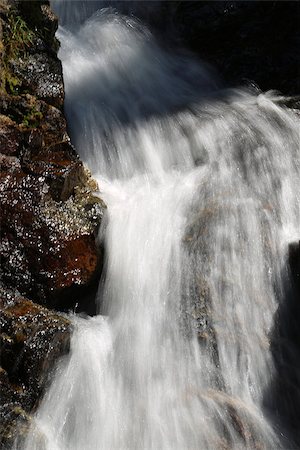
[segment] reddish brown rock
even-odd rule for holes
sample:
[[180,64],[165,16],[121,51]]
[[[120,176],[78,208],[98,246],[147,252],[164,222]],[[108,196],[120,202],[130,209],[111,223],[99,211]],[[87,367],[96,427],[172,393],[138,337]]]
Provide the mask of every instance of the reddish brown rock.
[[73,191],[74,187],[84,183],[86,178],[83,166],[78,157],[74,149],[69,142],[59,142],[48,147],[37,150],[33,149],[26,152],[23,158],[22,163],[24,170],[32,174],[40,177],[44,177],[47,183],[50,187],[51,196],[56,200],[65,200],[69,198]]
[[[47,182],[47,178],[40,173],[35,176],[24,172],[18,163],[17,158],[5,157],[5,168],[0,176],[1,236],[1,257],[2,277],[6,284],[16,287],[23,295],[27,295],[42,303],[62,309],[74,306],[78,301],[76,294],[76,287],[82,287],[91,283],[99,271],[101,260],[101,255],[99,250],[96,246],[94,234],[103,212],[103,203],[86,192],[81,198],[79,193],[74,194],[65,202],[56,202],[51,196],[51,187]],[[70,287],[74,296],[74,302],[70,298]],[[61,160],[60,169],[64,167]],[[95,218],[93,223],[91,215]]]
[[22,140],[22,133],[16,123],[8,117],[0,114],[0,153],[4,154],[9,155],[15,156],[19,154]]

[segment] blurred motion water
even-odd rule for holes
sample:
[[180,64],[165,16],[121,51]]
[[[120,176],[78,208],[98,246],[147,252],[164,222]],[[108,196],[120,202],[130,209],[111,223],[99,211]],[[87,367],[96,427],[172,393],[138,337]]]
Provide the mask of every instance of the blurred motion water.
[[58,32],[66,93],[65,107],[72,139],[82,159],[88,164],[99,183],[102,197],[108,205],[107,215],[100,231],[106,250],[105,268],[98,294],[99,315],[92,318],[73,318],[75,328],[70,356],[62,361],[38,410],[25,446],[27,450],[121,450],[272,449],[287,448],[277,417],[264,407],[264,400],[275,370],[270,350],[270,340],[274,314],[283,298],[283,278],[288,243],[299,237],[300,198],[299,125],[293,112],[279,105],[275,94],[259,94],[240,90],[221,91],[207,68],[189,56],[163,49],[142,23],[111,8],[102,8],[103,2],[56,2],[52,4],[63,21]]

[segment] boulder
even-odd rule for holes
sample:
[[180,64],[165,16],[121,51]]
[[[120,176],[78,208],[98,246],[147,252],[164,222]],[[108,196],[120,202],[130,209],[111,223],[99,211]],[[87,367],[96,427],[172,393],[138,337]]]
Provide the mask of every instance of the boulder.
[[[34,175],[26,173],[22,168],[17,157],[1,157],[4,162],[0,180],[1,236],[1,257],[2,278],[6,284],[17,288],[23,295],[27,295],[39,302],[60,309],[72,308],[80,299],[83,289],[77,295],[76,288],[90,284],[99,273],[101,265],[101,251],[96,247],[95,234],[104,210],[103,202],[83,188],[79,188],[65,201],[55,201],[50,193],[54,188],[55,196],[68,193],[77,179],[72,172],[78,163],[80,173],[84,171],[78,159],[72,170],[69,166],[70,159],[60,160],[56,175],[52,172],[54,165],[48,162],[32,158],[31,163],[36,172]],[[50,175],[44,173],[48,164]]]

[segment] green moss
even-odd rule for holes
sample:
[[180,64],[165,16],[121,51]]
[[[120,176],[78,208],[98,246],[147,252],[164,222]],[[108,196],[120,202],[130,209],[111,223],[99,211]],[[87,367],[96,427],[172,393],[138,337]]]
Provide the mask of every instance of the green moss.
[[1,90],[12,95],[17,95],[22,84],[20,80],[13,72],[10,68],[10,61],[18,58],[24,56],[31,45],[32,45],[34,34],[27,25],[25,21],[21,18],[13,8],[8,13],[4,24],[3,41],[2,47],[4,51],[2,59],[1,82]]
[[7,25],[4,34],[4,40],[6,52],[6,57],[9,59],[14,59],[20,56],[25,53],[28,48],[32,45],[34,34],[29,28],[24,19],[11,10],[8,14],[7,19]]
[[18,88],[20,87],[21,83],[19,79],[9,70],[6,64],[5,63],[2,72],[2,90],[9,93],[9,94],[16,95],[18,94]]
[[28,112],[23,118],[22,123],[25,127],[32,128],[37,128],[40,124],[43,117],[42,113],[35,108],[36,107],[32,107],[32,109],[28,111]]

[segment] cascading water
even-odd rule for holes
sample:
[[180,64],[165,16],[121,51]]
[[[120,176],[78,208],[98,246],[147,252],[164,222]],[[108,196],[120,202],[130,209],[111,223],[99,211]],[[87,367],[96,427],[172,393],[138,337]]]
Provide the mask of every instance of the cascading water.
[[283,296],[282,268],[286,265],[287,243],[298,238],[300,219],[299,203],[300,181],[298,123],[292,112],[278,105],[272,96],[239,91],[219,91],[205,68],[188,56],[182,56],[160,48],[151,33],[137,21],[110,9],[102,9],[92,14],[102,3],[55,2],[54,6],[64,21],[59,33],[66,91],[66,110],[72,139],[83,160],[89,165],[99,182],[102,197],[108,205],[107,216],[100,232],[106,249],[106,264],[98,295],[100,315],[92,318],[73,318],[75,328],[70,355],[60,363],[51,385],[38,410],[25,446],[26,450],[121,450],[271,449],[288,448],[276,420],[263,404],[274,374],[270,343],[274,314]]

